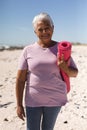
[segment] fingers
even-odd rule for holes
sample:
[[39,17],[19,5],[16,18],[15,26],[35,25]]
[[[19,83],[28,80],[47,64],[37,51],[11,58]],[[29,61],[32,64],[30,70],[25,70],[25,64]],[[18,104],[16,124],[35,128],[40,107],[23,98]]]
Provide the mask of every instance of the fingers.
[[64,54],[62,54],[61,59],[63,62],[64,60]]
[[24,121],[25,114],[23,113],[21,113],[17,116]]
[[65,61],[64,57],[64,53],[63,55],[62,53],[61,58],[59,56],[58,59],[57,64],[59,68],[65,71],[66,70],[68,66],[67,61]]
[[17,109],[17,113],[18,117],[24,121],[25,114],[24,109],[22,106],[18,106]]
[[57,62],[59,67],[64,61],[64,55],[63,53],[61,57],[58,55]]
[[64,54],[61,55],[57,54],[57,58],[59,61],[64,60]]

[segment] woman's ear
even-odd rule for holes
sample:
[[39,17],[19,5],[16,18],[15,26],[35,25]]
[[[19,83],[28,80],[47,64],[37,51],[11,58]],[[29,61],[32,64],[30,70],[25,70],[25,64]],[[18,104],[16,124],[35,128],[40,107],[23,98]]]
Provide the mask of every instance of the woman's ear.
[[52,31],[54,32],[54,24],[52,27]]
[[52,27],[54,32],[54,25]]
[[35,35],[36,33],[36,31],[34,30]]

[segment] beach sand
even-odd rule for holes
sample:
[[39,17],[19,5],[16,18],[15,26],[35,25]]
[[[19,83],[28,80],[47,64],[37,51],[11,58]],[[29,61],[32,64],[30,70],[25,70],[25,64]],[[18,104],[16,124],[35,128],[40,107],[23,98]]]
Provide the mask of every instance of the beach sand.
[[[63,107],[62,108],[57,119],[54,130],[87,130],[87,87],[86,89],[87,85],[87,46],[80,45],[76,45],[72,47],[72,56],[74,59],[78,67],[79,71],[77,78],[71,78],[71,90],[69,94],[67,95],[68,97],[68,103]],[[16,103],[15,90],[16,72],[17,74],[18,59],[22,51],[23,50],[3,50],[5,51],[0,51],[0,130],[25,130],[26,126],[26,121],[23,121],[18,118],[16,114]]]

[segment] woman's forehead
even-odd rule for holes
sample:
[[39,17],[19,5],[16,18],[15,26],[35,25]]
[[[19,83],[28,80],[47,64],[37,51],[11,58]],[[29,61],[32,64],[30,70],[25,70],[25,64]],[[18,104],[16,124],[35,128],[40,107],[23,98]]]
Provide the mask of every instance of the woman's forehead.
[[47,20],[42,20],[37,22],[37,26],[51,26],[49,21]]

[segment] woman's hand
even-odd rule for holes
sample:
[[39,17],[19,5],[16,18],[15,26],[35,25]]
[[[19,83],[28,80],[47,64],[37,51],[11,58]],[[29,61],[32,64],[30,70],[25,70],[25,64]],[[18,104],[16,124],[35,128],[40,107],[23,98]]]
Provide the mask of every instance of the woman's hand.
[[78,73],[78,69],[76,68],[75,68],[68,66],[68,61],[65,61],[64,59],[64,55],[62,55],[61,60],[58,56],[58,59],[57,64],[59,68],[63,71],[70,77],[76,77]]
[[23,106],[17,106],[17,113],[18,117],[24,121],[25,114]]
[[64,71],[66,71],[68,68],[68,61],[65,61],[64,59],[64,55],[62,55],[61,60],[58,56],[58,60],[57,63],[58,67]]

